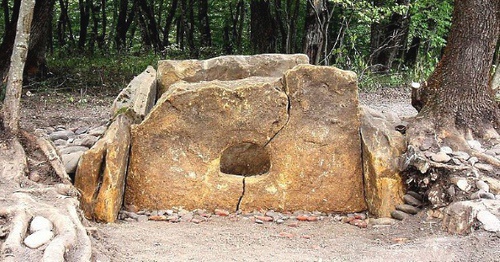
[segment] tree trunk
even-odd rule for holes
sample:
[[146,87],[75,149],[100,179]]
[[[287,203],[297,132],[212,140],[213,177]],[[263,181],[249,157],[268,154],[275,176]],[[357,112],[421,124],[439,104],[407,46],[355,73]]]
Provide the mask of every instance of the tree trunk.
[[[371,65],[377,65],[373,70],[381,72],[390,70],[394,61],[397,57],[400,50],[404,49],[408,34],[410,16],[408,10],[405,14],[393,13],[388,22],[373,23],[371,26],[371,33],[370,44],[371,54],[369,59]],[[397,0],[395,4],[408,6],[410,2],[409,0]],[[375,6],[379,7],[384,5],[386,1],[384,0],[374,1]]]
[[210,47],[212,44],[212,39],[210,25],[208,13],[208,0],[201,0],[199,3],[198,17],[200,34],[201,34],[200,39],[200,46],[203,47]]
[[250,4],[251,16],[250,27],[251,25],[251,31],[250,40],[252,47],[254,53],[266,53],[275,52],[275,42],[276,34],[275,30],[276,26],[276,23],[271,13],[269,0],[252,0]]
[[307,0],[307,12],[305,22],[304,51],[305,54],[308,55],[311,64],[318,64],[322,53],[325,41],[325,27],[328,22],[328,17],[327,0]]
[[84,49],[87,39],[87,31],[90,20],[90,12],[91,0],[79,0],[80,19],[80,23],[79,38],[78,47],[82,50]]
[[426,135],[435,134],[444,142],[460,147],[460,143],[464,144],[464,138],[470,139],[474,136],[482,138],[498,138],[498,133],[494,130],[499,128],[498,110],[492,89],[489,87],[490,75],[495,48],[500,32],[500,0],[464,0],[455,2],[452,25],[444,54],[434,72],[422,88],[414,90],[412,97],[412,105],[420,111],[415,121],[409,129],[410,144],[421,144]]
[[167,19],[166,17],[165,25],[163,31],[163,40],[162,42],[165,47],[170,45],[170,42],[169,37],[172,26],[173,21],[175,17],[175,15],[177,11],[178,4],[178,0],[172,0],[168,14]]

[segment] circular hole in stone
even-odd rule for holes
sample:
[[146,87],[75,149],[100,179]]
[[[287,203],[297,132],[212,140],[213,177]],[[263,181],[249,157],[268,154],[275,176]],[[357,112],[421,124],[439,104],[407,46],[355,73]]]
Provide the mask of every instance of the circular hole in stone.
[[270,157],[266,149],[256,144],[247,142],[234,145],[224,150],[221,157],[220,164],[220,170],[222,173],[242,176],[249,176],[260,175],[268,172],[271,166]]

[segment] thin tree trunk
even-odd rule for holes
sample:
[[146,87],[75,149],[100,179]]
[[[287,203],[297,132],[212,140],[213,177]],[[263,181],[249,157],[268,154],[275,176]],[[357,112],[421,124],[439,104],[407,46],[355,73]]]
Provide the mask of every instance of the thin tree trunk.
[[82,50],[84,49],[87,39],[87,31],[90,20],[90,12],[91,0],[79,0],[80,20],[79,38],[78,47]]
[[208,0],[200,0],[199,3],[198,17],[200,34],[200,46],[204,47],[208,47],[212,46],[212,38],[208,13]]
[[17,135],[19,131],[19,127],[20,99],[22,90],[23,78],[23,71],[27,56],[29,47],[29,42],[31,26],[35,4],[35,0],[22,0],[19,13],[19,17],[17,25],[17,32],[14,43],[15,48],[13,49],[9,71],[6,93],[3,105],[3,127],[8,134]]
[[169,36],[172,28],[172,23],[175,17],[175,15],[177,11],[178,4],[178,0],[172,0],[172,2],[169,9],[168,15],[166,19],[165,24],[163,31],[163,46],[169,46],[170,44]]
[[328,15],[327,4],[325,0],[307,0],[307,13],[305,23],[304,52],[309,58],[311,64],[318,64],[320,60],[325,40],[325,26],[328,21]]

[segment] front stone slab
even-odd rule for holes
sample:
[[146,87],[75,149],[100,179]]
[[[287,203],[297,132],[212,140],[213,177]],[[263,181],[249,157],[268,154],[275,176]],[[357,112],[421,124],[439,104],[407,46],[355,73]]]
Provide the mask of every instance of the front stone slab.
[[286,91],[291,104],[289,122],[267,146],[271,156],[272,167],[268,175],[247,177],[245,181],[245,194],[239,207],[244,210],[260,209],[295,210],[316,210],[328,212],[351,212],[363,210],[367,207],[364,202],[359,128],[360,124],[356,75],[352,72],[340,70],[332,67],[322,67],[307,65],[299,65],[285,74]]
[[362,173],[356,74],[334,68],[300,65],[287,72],[283,78],[253,77],[232,81],[211,81],[196,83],[179,82],[169,87],[152,111],[141,124],[132,128],[132,145],[125,200],[126,204],[134,205],[141,209],[165,209],[174,207],[215,209],[219,208],[249,210],[263,208],[283,211],[304,210],[317,210],[327,212],[353,212],[365,209]]
[[[164,94],[148,117],[139,125],[133,127],[131,157],[125,199],[126,203],[135,205],[140,208],[155,209],[177,207],[189,209],[203,208],[210,209],[220,208],[235,210],[243,191],[243,180],[245,175],[259,171],[259,161],[266,165],[258,156],[264,145],[286,124],[288,102],[280,78],[262,78],[255,77],[242,80],[228,82],[220,81],[203,82],[197,84],[179,83],[171,87],[168,93]],[[258,161],[255,168],[245,168],[246,159],[251,162]],[[225,173],[221,172],[221,162],[226,163],[222,169]],[[241,159],[243,164],[237,164]]]

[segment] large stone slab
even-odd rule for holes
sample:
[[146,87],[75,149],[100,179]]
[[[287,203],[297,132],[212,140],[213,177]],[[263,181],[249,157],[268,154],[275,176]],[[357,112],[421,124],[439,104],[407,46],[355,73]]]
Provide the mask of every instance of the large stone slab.
[[125,198],[125,202],[143,209],[159,209],[176,207],[213,209],[217,208],[250,210],[258,208],[281,210],[312,210],[346,212],[360,211],[366,208],[363,191],[356,74],[329,67],[299,66],[285,74],[284,79],[255,77],[232,81],[213,81],[193,83],[180,82],[171,86],[145,120],[132,128],[132,146]]
[[402,155],[407,147],[403,135],[395,130],[395,125],[388,121],[383,114],[367,107],[362,107],[361,130],[363,157],[364,179],[365,195],[369,212],[377,217],[391,217],[391,212],[394,211],[396,206],[403,203],[404,185],[397,163],[398,157]]
[[118,213],[122,206],[129,153],[130,143],[130,127],[132,120],[129,116],[122,114],[117,116],[104,135],[92,148],[83,154],[77,168],[77,172],[75,178],[75,185],[81,193],[80,199],[81,207],[85,214],[86,218],[104,222],[115,222],[117,218]]
[[247,177],[245,181],[245,194],[242,199],[240,208],[246,210],[261,208],[270,208],[280,210],[316,210],[328,212],[353,212],[363,210],[367,207],[364,201],[359,128],[360,124],[358,105],[357,77],[353,72],[345,71],[336,68],[305,65],[300,65],[286,72],[284,78],[286,90],[291,104],[288,123],[266,147],[271,156],[271,169],[267,175]]
[[[139,125],[132,127],[132,142],[131,155],[125,200],[127,204],[132,204],[142,208],[154,209],[181,206],[188,209],[205,208],[210,209],[221,208],[235,210],[243,191],[243,174],[256,172],[247,168],[243,168],[228,164],[221,167],[221,159],[224,151],[229,148],[229,154],[225,154],[224,162],[231,163],[226,159],[233,159],[235,155],[261,148],[286,124],[288,101],[279,78],[265,78],[253,77],[247,79],[227,82],[223,81],[216,81],[197,83],[179,83],[171,87],[168,93],[164,94],[148,117]],[[220,172],[221,168],[225,171],[235,173],[231,175]]]
[[268,77],[281,77],[284,72],[299,64],[308,64],[309,60],[307,56],[303,54],[296,54],[292,55],[282,54],[264,54],[252,56],[226,56],[218,57],[206,60],[163,60],[158,62],[158,83],[159,85],[158,96],[160,96],[169,89],[171,85],[177,82],[182,81],[193,83],[203,81],[221,80],[223,81],[243,79],[249,77],[255,76]]
[[157,88],[156,71],[152,66],[148,66],[145,71],[144,71],[133,79],[120,93],[113,102],[112,109],[112,115],[115,116],[121,113],[128,112],[135,120],[142,121],[155,104]]

